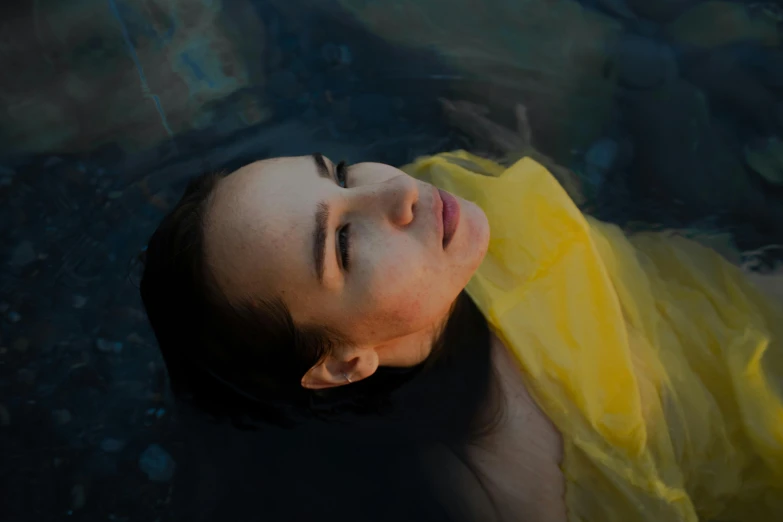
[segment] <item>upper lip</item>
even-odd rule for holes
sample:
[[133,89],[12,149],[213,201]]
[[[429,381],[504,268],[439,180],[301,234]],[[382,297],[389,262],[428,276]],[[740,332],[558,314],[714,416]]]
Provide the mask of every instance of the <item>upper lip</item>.
[[435,217],[436,229],[438,232],[438,236],[442,243],[445,233],[443,219],[443,202],[439,190],[435,187],[433,187],[434,196],[433,207]]

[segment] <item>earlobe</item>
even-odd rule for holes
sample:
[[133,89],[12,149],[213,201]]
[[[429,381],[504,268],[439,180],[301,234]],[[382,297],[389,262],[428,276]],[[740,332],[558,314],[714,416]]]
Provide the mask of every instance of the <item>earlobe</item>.
[[362,350],[353,350],[349,353],[328,356],[313,366],[301,379],[301,386],[308,389],[321,390],[354,383],[364,379],[374,374],[378,367],[378,357],[375,349],[364,349]]

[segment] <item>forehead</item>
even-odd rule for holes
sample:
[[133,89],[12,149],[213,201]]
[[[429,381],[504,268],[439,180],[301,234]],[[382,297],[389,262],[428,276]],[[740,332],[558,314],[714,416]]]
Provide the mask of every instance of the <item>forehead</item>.
[[217,187],[207,215],[205,226],[205,244],[207,258],[221,287],[231,296],[245,295],[276,291],[280,288],[293,288],[293,284],[309,275],[311,250],[309,245],[318,197],[318,178],[314,163],[310,157],[268,159],[248,165],[225,178]]

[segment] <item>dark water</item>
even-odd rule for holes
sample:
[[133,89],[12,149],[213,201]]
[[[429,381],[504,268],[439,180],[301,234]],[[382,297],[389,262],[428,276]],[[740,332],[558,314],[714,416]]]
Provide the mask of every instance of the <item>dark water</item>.
[[[535,150],[580,175],[590,212],[628,227],[681,227],[713,234],[747,251],[764,249],[772,259],[783,236],[783,86],[783,2],[674,0],[405,0],[31,0],[4,3],[0,10],[0,214],[3,268],[0,277],[0,517],[3,521],[96,520],[108,521],[309,520],[321,515],[330,520],[439,520],[447,516],[422,500],[398,501],[419,494],[400,485],[416,468],[401,456],[396,469],[374,470],[369,456],[344,452],[330,460],[300,449],[325,443],[314,435],[244,435],[173,412],[164,372],[135,287],[134,257],[190,177],[207,170],[232,169],[258,158],[319,152],[348,161],[372,160],[400,165],[421,155],[458,148],[500,154],[475,126],[447,117],[438,99],[467,100],[486,106],[489,119],[513,130],[515,103],[526,105]],[[329,484],[329,469],[349,465],[369,493],[361,508],[351,499],[352,484]]]

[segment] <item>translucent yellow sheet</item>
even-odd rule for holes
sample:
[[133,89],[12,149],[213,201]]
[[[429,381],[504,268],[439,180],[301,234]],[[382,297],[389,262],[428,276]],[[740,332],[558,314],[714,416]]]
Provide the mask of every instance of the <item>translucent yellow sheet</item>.
[[712,251],[686,239],[660,233],[643,233],[627,239],[619,228],[583,216],[545,168],[527,158],[508,169],[462,152],[425,158],[405,168],[407,172],[480,205],[488,215],[492,231],[488,255],[467,289],[494,329],[516,355],[535,399],[564,435],[565,451],[563,470],[567,481],[566,500],[570,521],[609,522],[743,521],[780,522],[783,512],[783,311],[749,284],[739,270]]

